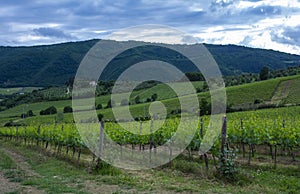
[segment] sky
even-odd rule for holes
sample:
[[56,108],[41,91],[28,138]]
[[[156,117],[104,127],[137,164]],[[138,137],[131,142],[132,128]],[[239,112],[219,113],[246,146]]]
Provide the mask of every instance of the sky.
[[[99,38],[104,38],[124,28],[140,25],[153,24],[169,26],[184,32],[196,38],[199,43],[224,44],[234,44],[258,48],[271,49],[294,54],[300,54],[300,0],[75,0],[0,0],[0,45],[5,46],[24,46],[50,44],[73,41],[78,41]],[[160,33],[156,33],[158,37]]]

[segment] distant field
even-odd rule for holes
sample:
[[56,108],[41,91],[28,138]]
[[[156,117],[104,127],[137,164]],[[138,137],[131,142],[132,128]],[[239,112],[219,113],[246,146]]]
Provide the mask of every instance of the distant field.
[[274,79],[270,80],[251,83],[249,84],[241,85],[230,87],[227,88],[227,94],[228,102],[234,105],[237,105],[247,103],[253,103],[256,99],[260,99],[264,101],[267,101],[271,99],[275,90],[276,90],[277,85],[280,83],[280,79]]
[[16,88],[0,88],[0,94],[5,95],[9,95],[17,93],[33,92],[32,91],[40,88],[36,87],[18,87]]
[[292,80],[289,86],[288,91],[288,95],[286,101],[287,103],[298,104],[300,103],[300,78]]
[[[289,77],[277,78],[259,82],[230,87],[226,88],[227,98],[227,103],[236,106],[246,104],[253,103],[255,99],[262,99],[260,100],[271,102],[274,95],[280,96],[283,91],[282,84],[286,84],[287,80],[290,83],[288,88],[287,86],[284,92],[289,94],[285,99],[288,103],[296,103],[300,101],[299,94],[300,76],[291,76]],[[25,104],[0,112],[0,125],[2,125],[9,120],[16,120],[24,122],[20,120],[20,115],[27,112],[28,110],[32,110],[36,117],[25,119],[25,122],[51,122],[55,120],[55,115],[45,116],[39,116],[40,111],[54,105],[58,110],[58,112],[62,112],[64,107],[73,105],[71,100],[62,100],[60,101],[54,101],[26,104]],[[179,109],[180,105],[175,93],[167,86],[160,84],[151,88],[135,91],[131,95],[130,101],[133,102],[135,97],[139,94],[141,102],[145,102],[145,100],[155,93],[158,94],[158,100],[164,103],[168,113],[175,109]],[[140,104],[135,104],[130,106],[130,110],[133,116],[147,116],[150,103],[142,103]],[[104,95],[96,98],[95,102],[105,107],[110,99],[110,95]],[[96,112],[103,114],[106,119],[113,119],[113,114],[111,109],[101,109]],[[199,99],[203,98],[210,99],[210,93],[208,92],[197,93]],[[71,122],[73,118],[72,114],[64,114],[64,121]],[[194,84],[195,88],[202,88],[203,82],[196,82]],[[124,107],[119,107],[119,111],[123,111]],[[188,92],[187,95],[183,98],[189,98]],[[19,118],[12,118],[17,117]]]
[[[177,97],[176,93],[172,90],[172,88],[166,85],[162,84],[160,84],[148,89],[142,90],[135,92],[131,95],[132,99],[133,99],[138,95],[140,96],[141,100],[145,101],[149,96],[150,98],[152,94],[158,94],[158,100],[163,100]],[[188,90],[185,87],[185,83],[177,82],[179,83],[174,83],[173,85],[182,90],[180,91],[186,95],[190,94]],[[198,81],[200,82],[192,82],[193,85],[195,89],[199,88],[202,89],[203,87],[203,81]]]

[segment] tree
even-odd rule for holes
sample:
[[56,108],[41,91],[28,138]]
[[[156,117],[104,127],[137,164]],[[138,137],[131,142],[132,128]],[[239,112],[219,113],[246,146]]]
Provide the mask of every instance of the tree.
[[63,113],[72,113],[73,111],[72,107],[70,106],[66,106],[65,108],[64,106]]
[[200,103],[200,116],[208,114],[210,114],[211,110],[211,106],[209,102],[204,98],[201,98]]
[[200,72],[189,72],[185,73],[185,76],[191,81],[204,81],[205,80],[203,76]]
[[151,98],[152,101],[156,101],[156,100],[158,96],[156,93],[152,95]]
[[115,102],[113,100],[109,100],[107,104],[106,108],[111,108],[115,106]]
[[259,99],[255,99],[254,102],[254,104],[258,104],[263,102],[263,100]]
[[261,69],[259,76],[260,74],[260,80],[267,80],[269,77],[269,68],[265,66]]
[[103,120],[104,116],[104,115],[100,113],[99,115],[98,113],[98,120],[101,121]]
[[75,78],[76,77],[68,77],[70,78],[66,81],[65,85],[69,87],[73,87],[74,82]]
[[120,104],[121,106],[125,106],[129,105],[129,101],[127,99],[123,99]]
[[209,88],[207,83],[206,80],[203,84],[203,91],[207,91]]
[[21,114],[21,118],[25,118],[34,116],[36,115],[34,115],[32,110],[28,110],[30,111],[27,111],[27,113],[23,113]]
[[33,112],[34,111],[30,110],[27,112],[27,116],[30,117],[34,116]]
[[102,104],[98,104],[96,107],[97,110],[102,109],[102,107],[103,109]]
[[136,96],[134,100],[136,104],[139,104],[140,102],[140,97],[138,96]]
[[57,109],[53,106],[52,106],[44,110],[42,110],[40,111],[40,115],[47,115],[56,114],[57,113]]

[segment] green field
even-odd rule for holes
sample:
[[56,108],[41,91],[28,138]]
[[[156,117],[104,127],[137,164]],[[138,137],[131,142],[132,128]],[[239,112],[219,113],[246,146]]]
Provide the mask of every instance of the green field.
[[[219,166],[222,161],[220,153],[221,138],[217,138],[212,147],[204,156],[199,157],[200,145],[207,140],[200,136],[200,130],[210,138],[211,128],[209,124],[209,116],[203,116],[203,128],[199,122],[195,134],[183,152],[172,161],[160,167],[151,170],[135,171],[122,170],[102,161],[100,167],[73,123],[73,113],[62,114],[63,108],[72,105],[72,100],[60,100],[19,105],[10,109],[0,112],[0,124],[3,125],[12,119],[15,123],[25,123],[27,126],[11,127],[0,127],[0,141],[1,149],[0,168],[4,175],[0,174],[0,179],[5,181],[9,180],[5,188],[8,192],[19,193],[29,189],[34,192],[59,193],[150,193],[277,193],[296,193],[300,188],[300,130],[300,107],[296,106],[227,113],[227,136],[226,140],[229,150],[225,166],[230,171],[221,171]],[[155,151],[148,153],[147,149],[152,146],[163,146],[177,131],[180,121],[176,114],[165,121],[157,121],[137,123],[127,122],[121,127],[118,123],[110,122],[105,122],[105,133],[123,150],[121,155],[110,154],[119,161],[133,160],[132,151],[148,154],[143,163],[155,161]],[[228,102],[235,107],[239,107],[254,103],[257,98],[265,103],[278,104],[284,102],[288,104],[295,104],[299,102],[298,91],[300,76],[293,76],[235,86],[226,88]],[[148,109],[152,102],[144,103],[155,92],[158,96],[158,100],[164,104],[168,112],[180,108],[177,96],[169,87],[160,84],[151,88],[133,91],[130,98],[131,104],[138,95],[143,103],[131,105],[130,110],[133,116],[144,116],[149,114]],[[88,123],[84,124],[87,128],[88,139],[98,143],[99,131],[98,123]],[[55,105],[59,114],[40,116],[39,111]],[[104,119],[114,119],[111,107],[96,111],[104,115]],[[96,97],[96,105],[101,104],[105,107],[111,95]],[[36,116],[23,119],[19,116],[31,109]],[[191,129],[192,123],[184,122],[184,138]],[[205,98],[209,100],[210,92],[197,93],[199,100]],[[57,96],[59,91],[51,88],[45,91],[50,96]],[[203,82],[194,82],[195,89],[203,87]],[[188,101],[191,95],[183,89],[184,97]],[[127,108],[118,104],[115,107],[122,112]],[[122,94],[117,94],[116,98],[122,99]],[[232,169],[236,169],[233,174],[229,173]],[[237,156],[232,158],[231,152]],[[146,152],[141,148],[146,147]],[[28,170],[29,165],[33,170]],[[17,183],[11,184],[16,179]],[[151,133],[154,128],[155,132]]]
[[[236,152],[238,158],[235,159],[237,171],[233,179],[223,179],[218,173],[214,159],[209,159],[208,172],[206,169],[204,160],[199,158],[198,150],[202,140],[197,132],[187,149],[169,164],[151,170],[135,171],[118,169],[106,163],[102,163],[100,169],[94,169],[95,162],[92,155],[79,135],[74,125],[65,123],[40,125],[39,123],[33,123],[29,126],[20,127],[0,128],[0,142],[1,148],[0,169],[5,172],[5,178],[12,180],[18,180],[18,184],[9,189],[15,192],[24,190],[28,185],[32,191],[45,191],[51,193],[83,193],[87,192],[96,193],[100,192],[133,193],[149,192],[162,193],[186,192],[203,193],[295,193],[300,189],[299,179],[300,175],[300,146],[300,124],[299,120],[300,106],[231,113],[227,114],[228,128],[227,141],[230,147],[239,148]],[[115,123],[105,123],[105,133],[120,145],[137,151],[140,144],[147,146],[151,141],[156,145],[160,146],[172,132],[176,130],[177,119],[168,119],[163,127],[150,135],[135,135],[124,130]],[[208,154],[219,160],[219,153],[220,139],[218,139]],[[91,127],[88,131],[91,139],[96,139],[100,129]],[[208,129],[208,116],[203,117],[204,125],[204,135]],[[133,157],[124,150],[123,155],[113,157],[120,157],[124,160]],[[143,123],[143,131],[148,131],[151,126]],[[273,149],[271,157],[269,150],[270,145]],[[72,152],[73,147],[75,151],[75,158]],[[146,157],[144,162],[150,162]],[[243,127],[240,125],[243,118]],[[87,126],[97,125],[91,123]],[[134,126],[128,122],[128,126]],[[245,144],[245,150],[241,149]],[[32,170],[28,170],[29,165]],[[61,184],[62,180],[66,184]]]
[[[237,107],[249,104],[253,104],[256,99],[260,99],[269,103],[272,103],[273,96],[277,96],[280,100],[289,103],[296,103],[300,101],[298,94],[300,76],[293,76],[287,77],[273,79],[236,86],[226,88],[227,98],[227,103]],[[20,121],[20,118],[13,118],[18,117],[23,113],[25,113],[29,110],[32,110],[37,117],[32,118],[28,118],[28,122],[34,120],[38,120],[41,122],[48,122],[49,120],[53,121],[55,116],[39,116],[40,111],[54,105],[60,113],[65,106],[72,106],[72,100],[62,100],[60,101],[54,101],[26,104],[20,105],[4,111],[0,112],[0,121],[2,125],[9,120],[16,120]],[[134,91],[131,95],[131,103],[133,103],[135,97],[139,95],[142,102],[155,93],[158,95],[158,99],[166,105],[169,114],[172,110],[180,108],[178,100],[175,93],[167,86],[160,84],[151,88]],[[151,103],[141,103],[143,104],[132,105],[130,106],[131,112],[133,116],[143,116],[148,114],[148,108]],[[101,104],[105,107],[110,98],[110,95],[96,97],[96,104]],[[112,119],[113,115],[110,109],[103,109],[96,112],[103,114],[105,118]],[[289,87],[286,87],[285,92],[289,94],[283,99],[280,90],[285,86],[286,82],[290,82]],[[207,92],[198,93],[198,99],[205,98],[209,100],[209,93]],[[195,88],[201,88],[203,82],[196,82],[194,83]],[[72,120],[72,114],[68,114],[63,117],[68,121]],[[189,98],[188,94],[183,98]],[[278,100],[273,102],[278,104]],[[119,107],[119,109],[124,109],[124,107]]]
[[9,95],[17,93],[21,93],[32,92],[34,90],[40,89],[37,87],[17,87],[15,88],[0,88],[0,94],[5,95]]

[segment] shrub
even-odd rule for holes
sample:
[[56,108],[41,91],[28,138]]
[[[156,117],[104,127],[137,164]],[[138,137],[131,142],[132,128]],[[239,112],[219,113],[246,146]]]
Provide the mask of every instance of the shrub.
[[263,100],[259,99],[255,99],[254,102],[254,104],[259,104],[263,102]]
[[96,107],[97,111],[98,110],[103,108],[102,104],[98,104]]
[[32,110],[30,110],[26,113],[22,113],[21,116],[21,118],[25,118],[34,116],[36,115],[34,115]]
[[64,106],[63,113],[72,113],[73,111],[72,107],[70,106],[66,106],[65,108]]
[[42,110],[40,111],[40,115],[47,115],[56,114],[57,113],[57,109],[53,106],[52,106],[44,110]]
[[30,110],[27,112],[27,116],[29,117],[36,116],[34,115],[32,110]]
[[218,171],[222,177],[223,177],[229,180],[234,180],[235,178],[236,172],[237,174],[237,169],[235,161],[237,158],[236,154],[236,150],[223,149],[225,150],[221,152],[220,151],[219,159],[220,161],[218,167]]
[[106,108],[111,108],[115,106],[115,102],[113,100],[109,100],[107,104]]
[[130,105],[128,100],[127,99],[123,99],[120,104],[121,106],[125,106]]
[[100,113],[99,115],[98,113],[98,120],[101,121],[103,120],[104,116],[104,115]]
[[137,104],[141,103],[140,98],[139,96],[136,96],[134,100],[136,104]]
[[174,115],[181,114],[181,109],[174,109],[176,110],[172,110],[171,113],[172,114]]
[[158,97],[158,95],[156,93],[152,95],[151,98],[152,101],[156,101]]

